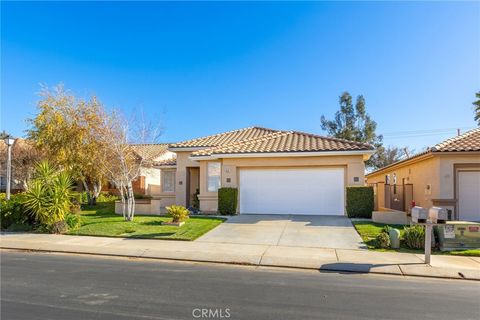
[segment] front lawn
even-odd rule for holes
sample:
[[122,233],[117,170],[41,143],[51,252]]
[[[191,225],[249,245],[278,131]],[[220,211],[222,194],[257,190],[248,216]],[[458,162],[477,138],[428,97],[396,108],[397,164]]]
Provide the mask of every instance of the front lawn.
[[190,217],[182,227],[160,225],[162,221],[170,221],[172,218],[156,216],[146,216],[136,215],[133,221],[128,222],[124,220],[122,216],[114,213],[114,203],[99,203],[95,206],[85,206],[80,213],[80,225],[76,230],[71,230],[66,234],[77,235],[100,236],[118,237],[141,238],[180,240],[194,240],[222,223],[225,220],[220,218],[198,217]]
[[[424,249],[420,250],[412,249],[408,248],[401,242],[399,249],[379,249],[375,247],[375,239],[377,235],[381,233],[382,229],[386,224],[377,223],[370,221],[366,221],[358,220],[360,221],[351,220],[354,226],[364,242],[370,250],[381,251],[401,252],[412,253],[424,253]],[[432,254],[448,254],[460,256],[480,256],[480,249],[466,250],[452,251],[448,252],[448,251],[443,252],[432,248]],[[403,237],[404,229],[404,225],[390,225],[390,226],[399,230],[401,239]]]

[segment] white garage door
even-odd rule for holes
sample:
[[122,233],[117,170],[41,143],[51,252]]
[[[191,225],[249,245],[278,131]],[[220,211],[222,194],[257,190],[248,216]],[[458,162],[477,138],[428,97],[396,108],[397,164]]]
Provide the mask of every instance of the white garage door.
[[310,169],[240,169],[240,213],[261,214],[293,214],[316,215],[344,215],[344,168],[312,168]]
[[480,221],[480,171],[472,171],[470,172],[459,172],[458,176],[459,180],[458,197],[459,220],[468,221]]

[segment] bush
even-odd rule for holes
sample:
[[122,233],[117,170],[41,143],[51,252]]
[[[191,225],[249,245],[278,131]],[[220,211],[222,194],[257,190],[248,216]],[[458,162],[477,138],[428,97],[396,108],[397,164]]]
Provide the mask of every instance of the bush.
[[425,238],[425,231],[423,226],[415,226],[407,227],[407,225],[404,229],[404,233],[403,237],[404,243],[408,248],[415,249],[422,249],[424,248]]
[[220,214],[225,215],[232,215],[236,214],[237,202],[238,192],[237,188],[222,188],[218,189],[218,210]]
[[372,187],[360,186],[353,187],[346,187],[346,209],[348,217],[353,218],[366,218],[371,219],[374,208],[374,196]]
[[134,196],[135,199],[152,199],[152,196],[148,195],[135,193]]
[[119,200],[119,196],[112,194],[108,192],[101,192],[97,198],[97,202],[113,202],[117,200]]
[[59,171],[47,162],[43,161],[37,165],[35,172],[35,177],[29,184],[22,203],[25,209],[41,224],[51,226],[57,222],[63,221],[65,217],[70,211],[72,204],[72,189],[73,181],[70,175],[65,171]]
[[173,206],[166,207],[168,216],[172,217],[172,221],[175,222],[182,222],[189,218],[189,211],[185,207],[177,205],[171,205]]
[[389,234],[384,232],[382,232],[376,236],[375,241],[375,247],[378,248],[389,248],[391,244]]
[[73,230],[77,229],[80,225],[80,216],[76,214],[70,213],[65,216],[65,221],[68,226],[68,228]]
[[54,222],[50,227],[49,230],[52,233],[58,234],[62,234],[68,231],[68,227],[67,223],[63,220],[62,220]]
[[0,195],[0,215],[1,229],[8,229],[12,224],[19,225],[29,225],[33,224],[33,220],[26,212],[23,206],[23,202],[24,198],[23,194],[12,194],[10,198],[7,202],[5,192]]

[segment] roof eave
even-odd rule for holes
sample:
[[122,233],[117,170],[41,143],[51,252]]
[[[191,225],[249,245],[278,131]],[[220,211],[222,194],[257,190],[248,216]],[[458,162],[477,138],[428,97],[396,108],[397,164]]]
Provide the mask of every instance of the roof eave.
[[213,160],[223,158],[251,158],[274,157],[303,157],[326,156],[332,156],[359,155],[363,155],[369,157],[376,151],[372,150],[346,150],[344,151],[323,151],[301,152],[273,152],[251,153],[239,153],[215,154],[204,156],[190,156],[189,159],[198,161],[203,160]]

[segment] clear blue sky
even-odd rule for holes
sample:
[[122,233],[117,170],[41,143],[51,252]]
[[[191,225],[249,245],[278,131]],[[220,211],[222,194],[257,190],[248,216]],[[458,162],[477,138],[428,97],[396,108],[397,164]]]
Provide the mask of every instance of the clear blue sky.
[[454,130],[434,135],[406,136],[405,131],[474,127],[472,103],[475,92],[480,90],[480,3],[410,3],[373,2],[257,3],[174,3],[152,2],[137,3],[87,2],[7,2],[1,1],[1,128],[21,137],[26,127],[24,119],[33,116],[40,82],[52,86],[61,82],[80,96],[97,95],[108,107],[119,107],[127,111],[142,108],[147,112],[161,117],[165,132],[161,140],[170,142],[253,125],[321,133],[320,118],[323,113],[330,118],[338,108],[338,97],[345,89],[353,95],[364,94],[368,112],[378,123],[378,132],[387,134],[386,144],[409,146],[418,149],[434,143],[454,134]]

